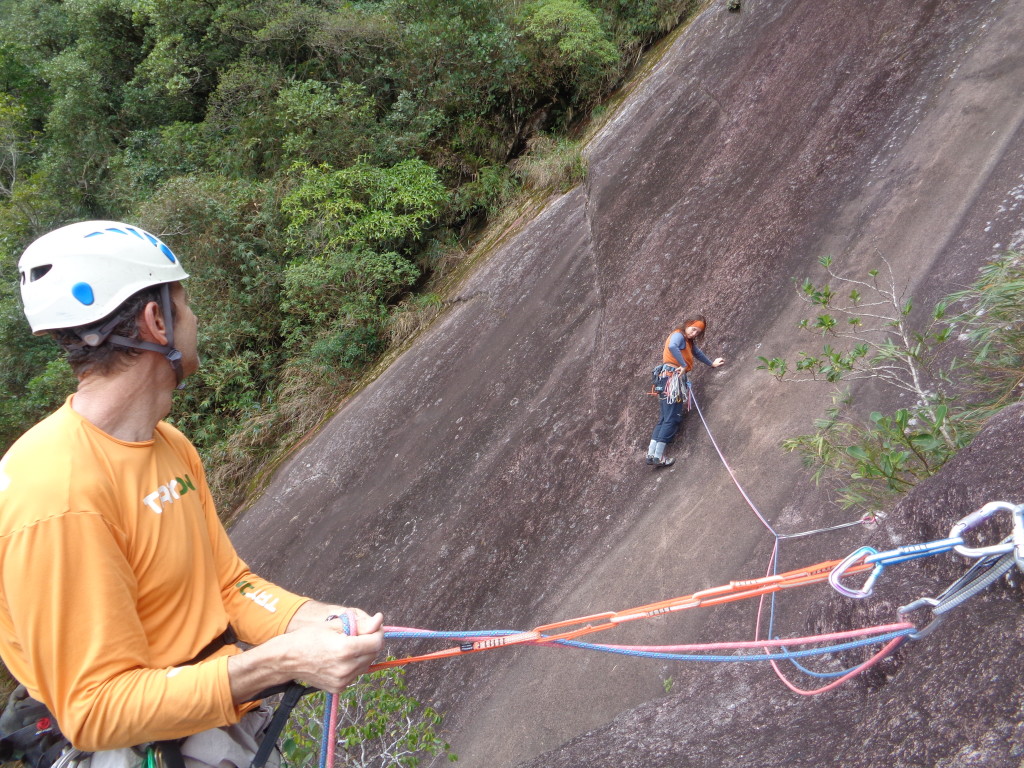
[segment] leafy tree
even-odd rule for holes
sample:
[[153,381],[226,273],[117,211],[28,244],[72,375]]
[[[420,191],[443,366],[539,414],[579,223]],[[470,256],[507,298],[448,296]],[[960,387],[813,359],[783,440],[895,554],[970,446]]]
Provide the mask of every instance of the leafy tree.
[[29,128],[24,105],[8,94],[0,93],[0,199],[18,209],[23,218],[34,223],[36,218],[33,209],[20,193],[21,182],[28,174],[29,161],[36,142],[35,133]]
[[535,70],[566,96],[570,106],[588,105],[614,78],[620,58],[617,48],[609,38],[598,17],[583,0],[535,0],[525,6],[522,13],[524,31],[533,42],[532,61]]
[[944,310],[957,303],[964,307],[960,313],[949,318],[950,325],[958,334],[959,340],[968,344],[972,352],[954,365],[954,375],[964,375],[973,389],[983,413],[999,408],[1024,396],[1024,301],[1024,252],[1018,250],[1005,253],[983,268],[980,276],[970,289],[952,295],[942,304]]
[[365,362],[379,347],[379,336],[388,313],[387,302],[417,281],[421,270],[405,255],[439,214],[448,196],[435,171],[420,160],[407,160],[386,169],[359,162],[338,171],[326,165],[312,167],[301,163],[294,168],[300,182],[282,201],[282,209],[289,218],[287,238],[291,252],[296,255],[286,269],[283,308],[287,316],[284,326],[286,344],[292,350],[306,350],[318,363],[350,369]]
[[218,71],[237,59],[248,40],[247,36],[235,34],[237,30],[225,20],[240,6],[251,5],[243,2],[205,2],[194,0],[136,0],[133,4],[136,19],[145,26],[145,56],[136,67],[129,87],[139,97],[132,106],[143,116],[148,110],[142,98],[153,100],[152,123],[159,109],[165,116],[163,122],[170,118],[192,120],[201,119],[205,100],[215,87]]
[[274,114],[265,107],[274,101],[286,80],[286,75],[272,62],[265,62],[249,58],[243,58],[222,70],[217,88],[211,97],[204,125],[221,160],[221,171],[234,175],[260,178],[279,169],[279,159],[276,146],[278,137]]
[[291,163],[301,161],[313,166],[325,163],[337,166],[349,164],[359,157],[375,153],[380,129],[375,116],[375,102],[364,87],[345,80],[333,88],[320,81],[308,80],[288,84],[280,91],[274,104],[278,126],[278,133],[285,136],[282,145],[283,159]]
[[6,0],[0,6],[0,90],[13,96],[26,106],[34,130],[42,126],[51,102],[52,94],[42,74],[43,64],[71,43],[73,38],[70,21],[63,4],[44,2],[37,0]]
[[[867,379],[881,384],[888,395],[912,401],[888,414],[874,410],[864,419],[846,392],[837,390],[825,418],[814,420],[815,432],[784,440],[784,449],[797,452],[819,482],[825,479],[836,485],[842,506],[881,507],[936,471],[974,436],[987,410],[978,408],[978,392],[995,393],[998,405],[1021,396],[1022,365],[1021,314],[1017,298],[1022,276],[1019,253],[995,261],[971,289],[939,303],[926,330],[917,332],[911,325],[912,303],[896,285],[890,268],[884,281],[878,270],[871,270],[865,281],[836,273],[831,258],[820,259],[831,281],[819,285],[806,278],[799,290],[805,301],[819,310],[815,317],[802,320],[798,327],[829,339],[817,353],[800,352],[795,364],[781,358],[760,357],[759,369],[770,371],[778,380],[840,382]],[[981,385],[976,392],[960,392],[960,401],[953,397],[953,378],[938,361],[937,350],[950,339],[956,326],[961,327],[960,341],[969,344],[974,352],[957,366]],[[955,319],[947,317],[947,306],[959,300],[969,308]]]
[[695,10],[698,3],[694,0],[632,0],[626,4],[618,0],[590,0],[590,4],[596,11],[600,11],[611,29],[614,41],[625,59],[633,59],[645,47],[664,33],[674,28],[683,17]]
[[300,183],[283,200],[282,209],[290,218],[288,229],[289,242],[295,249],[318,252],[363,245],[380,249],[406,249],[422,238],[426,228],[438,215],[447,200],[447,192],[432,168],[420,160],[406,160],[386,169],[361,161],[337,171],[326,164],[314,167],[301,163],[292,168]]
[[57,151],[49,154],[56,172],[63,174],[73,187],[88,197],[94,190],[94,184],[102,174],[108,159],[126,133],[127,126],[121,113],[124,85],[132,79],[135,66],[143,56],[144,32],[135,19],[129,0],[85,0],[65,6],[76,40],[43,64],[42,73],[53,94],[53,101],[47,116],[46,130],[48,143]]
[[108,161],[106,178],[101,189],[97,194],[98,201],[113,219],[130,218],[160,193],[162,185],[177,177],[203,175],[217,153],[217,145],[209,138],[213,133],[202,124],[183,122],[175,122],[164,126],[131,132],[126,136],[119,149]]

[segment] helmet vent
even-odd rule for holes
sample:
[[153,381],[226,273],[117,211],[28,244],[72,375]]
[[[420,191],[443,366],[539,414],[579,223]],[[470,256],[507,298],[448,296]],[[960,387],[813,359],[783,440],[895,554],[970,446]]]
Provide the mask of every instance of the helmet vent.
[[87,283],[81,282],[73,286],[71,290],[72,295],[82,304],[86,306],[91,306],[95,301],[95,295],[92,286]]
[[52,268],[53,264],[43,265],[34,267],[30,270],[29,281],[33,282],[39,279],[48,273]]

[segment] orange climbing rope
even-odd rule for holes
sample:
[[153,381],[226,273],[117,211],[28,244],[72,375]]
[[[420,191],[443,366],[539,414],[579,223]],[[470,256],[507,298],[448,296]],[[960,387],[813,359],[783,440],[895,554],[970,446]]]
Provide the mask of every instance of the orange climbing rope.
[[[588,634],[608,630],[624,623],[699,607],[708,607],[765,595],[785,589],[826,581],[834,568],[845,561],[829,560],[809,567],[756,579],[731,582],[727,585],[706,589],[687,595],[615,612],[604,612],[541,625],[531,631],[496,637],[490,636],[467,640],[458,646],[429,653],[388,660],[372,664],[371,670],[404,665],[417,662],[453,657],[521,644],[550,644],[565,640],[572,640]],[[846,573],[855,573],[870,570],[873,566],[863,562],[847,568]]]

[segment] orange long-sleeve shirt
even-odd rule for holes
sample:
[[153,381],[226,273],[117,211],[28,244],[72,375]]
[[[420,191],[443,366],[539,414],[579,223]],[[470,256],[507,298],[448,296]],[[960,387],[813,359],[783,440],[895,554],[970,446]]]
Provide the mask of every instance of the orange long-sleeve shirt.
[[70,397],[63,407],[22,436],[0,462],[0,654],[14,676],[53,712],[64,734],[80,749],[94,751],[183,736],[238,721],[244,710],[232,704],[226,658],[239,650],[229,645],[209,660],[182,667],[230,624],[242,640],[255,645],[283,632],[304,599],[255,576],[237,555],[217,515],[198,454],[186,438],[172,426],[161,421],[151,442],[123,442],[108,435],[74,412]]

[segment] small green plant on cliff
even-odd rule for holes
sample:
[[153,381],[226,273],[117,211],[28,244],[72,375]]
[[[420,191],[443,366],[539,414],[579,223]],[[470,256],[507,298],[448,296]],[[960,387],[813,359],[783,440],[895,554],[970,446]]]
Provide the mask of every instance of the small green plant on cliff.
[[[390,668],[366,674],[343,692],[339,699],[338,729],[335,747],[335,764],[352,768],[416,768],[424,759],[442,755],[454,762],[457,758],[436,731],[443,721],[443,715],[424,705],[408,694],[403,669]],[[310,768],[318,764],[326,695],[319,691],[302,699],[294,710],[280,742],[284,765],[288,768]]]
[[914,330],[910,322],[912,303],[896,284],[891,268],[883,259],[885,274],[873,268],[863,280],[837,273],[829,256],[820,260],[828,279],[820,285],[807,278],[798,289],[803,299],[816,310],[816,316],[800,321],[800,329],[823,336],[827,341],[817,353],[801,352],[794,364],[784,359],[760,357],[760,368],[781,379],[835,383],[871,379],[910,403],[888,414],[873,410],[866,419],[859,415],[848,394],[837,388],[833,404],[824,418],[815,420],[815,432],[784,440],[783,448],[799,454],[818,482],[827,478],[838,486],[839,502],[845,507],[877,508],[937,471],[974,434],[969,411],[953,403],[947,375],[935,364],[935,349],[950,338],[952,330],[940,305],[925,332]]
[[950,318],[950,324],[958,335],[958,340],[967,344],[971,352],[954,363],[953,372],[971,385],[981,413],[986,415],[1021,398],[1024,391],[1024,255],[1020,250],[1007,252],[982,268],[979,278],[970,289],[948,297],[944,303],[945,308],[960,304],[961,312]]

